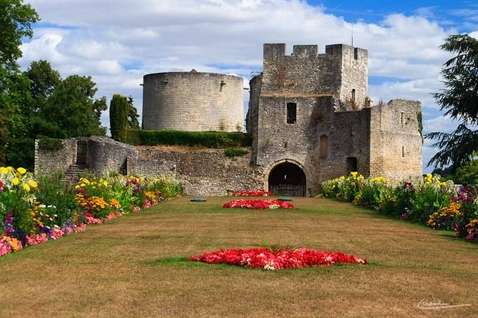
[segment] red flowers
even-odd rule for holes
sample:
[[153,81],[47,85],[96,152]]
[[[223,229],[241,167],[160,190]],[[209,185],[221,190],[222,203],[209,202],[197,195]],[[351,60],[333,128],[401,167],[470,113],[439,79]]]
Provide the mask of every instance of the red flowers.
[[293,204],[289,202],[277,200],[270,200],[258,199],[254,200],[240,199],[236,199],[225,203],[222,208],[237,208],[260,209],[271,209],[282,208],[287,209],[294,208]]
[[236,191],[232,193],[233,196],[252,197],[271,196],[272,194],[273,193],[264,190],[258,189],[256,190],[246,190]]
[[191,257],[191,261],[197,261],[212,264],[225,264],[269,270],[290,269],[304,268],[319,265],[350,264],[367,264],[366,260],[353,255],[349,255],[339,252],[329,252],[303,248],[293,249],[284,249],[274,250],[267,248],[250,248],[248,249],[236,249],[220,250],[212,252],[207,252],[201,255]]

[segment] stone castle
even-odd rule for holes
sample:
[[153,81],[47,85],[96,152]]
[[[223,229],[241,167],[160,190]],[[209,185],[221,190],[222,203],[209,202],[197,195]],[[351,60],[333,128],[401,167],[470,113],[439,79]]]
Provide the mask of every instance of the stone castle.
[[[129,146],[104,137],[65,140],[62,147],[54,152],[36,147],[35,172],[58,170],[71,174],[84,167],[101,174],[110,171],[141,175],[168,175],[179,178],[187,194],[221,195],[230,190],[265,188],[277,194],[300,196],[316,194],[325,180],[357,171],[366,176],[383,176],[397,180],[419,177],[422,173],[421,107],[419,102],[398,99],[376,105],[368,98],[368,51],[343,44],[325,46],[325,53],[319,53],[318,45],[295,45],[291,55],[286,55],[286,44],[264,44],[263,72],[251,79],[249,106],[246,120],[247,132],[251,134],[253,142],[248,156],[229,158],[224,155],[224,150],[160,146]],[[243,129],[243,85],[241,77],[219,74],[193,72],[184,72],[149,74],[144,77],[143,130],[171,129],[193,131],[239,131]]]

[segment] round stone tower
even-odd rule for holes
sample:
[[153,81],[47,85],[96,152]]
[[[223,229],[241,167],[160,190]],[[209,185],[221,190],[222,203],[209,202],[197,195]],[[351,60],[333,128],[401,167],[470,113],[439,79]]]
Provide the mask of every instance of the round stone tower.
[[243,130],[244,121],[243,108],[243,78],[235,76],[211,73],[201,73],[194,70],[190,72],[175,72],[148,74],[144,76],[143,93],[143,129],[148,130],[170,129],[186,131],[238,131]]

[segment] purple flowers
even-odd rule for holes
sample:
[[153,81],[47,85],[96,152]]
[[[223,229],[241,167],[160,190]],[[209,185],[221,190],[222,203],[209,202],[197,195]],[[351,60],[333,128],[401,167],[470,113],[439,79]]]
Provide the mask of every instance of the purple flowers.
[[8,212],[5,218],[4,227],[5,234],[11,236],[15,231],[15,229],[13,224],[14,218],[13,219],[13,214],[10,210],[10,212]]

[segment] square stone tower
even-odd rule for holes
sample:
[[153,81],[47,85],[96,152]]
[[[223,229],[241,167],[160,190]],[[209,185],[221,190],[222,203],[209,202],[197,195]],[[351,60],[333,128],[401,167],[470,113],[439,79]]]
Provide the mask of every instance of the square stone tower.
[[[317,45],[294,45],[292,55],[286,55],[286,44],[264,44],[263,72],[250,81],[250,98],[247,127],[253,138],[253,163],[264,170],[265,183],[269,190],[281,189],[285,192],[311,194],[316,193],[322,181],[356,171],[368,176],[382,175],[397,179],[416,177],[421,174],[421,147],[422,141],[419,122],[420,103],[402,100],[391,102],[384,106],[371,107],[368,95],[368,51],[343,44],[327,45],[324,53],[320,54]],[[298,168],[303,172],[303,178],[295,172]]]

